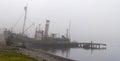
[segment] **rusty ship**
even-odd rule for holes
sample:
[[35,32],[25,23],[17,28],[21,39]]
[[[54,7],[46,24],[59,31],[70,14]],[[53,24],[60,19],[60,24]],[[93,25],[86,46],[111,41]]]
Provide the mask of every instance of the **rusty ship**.
[[52,46],[57,47],[66,47],[64,46],[68,47],[70,45],[70,41],[69,34],[70,36],[69,32],[70,33],[67,28],[67,31],[66,36],[62,35],[61,37],[57,37],[57,34],[54,34],[48,35],[49,27],[50,20],[46,20],[45,29],[43,30],[40,29],[40,24],[39,25],[38,29],[37,27],[36,29],[34,38],[31,38],[26,35],[25,34],[25,28],[27,16],[27,6],[24,7],[25,13],[23,26],[22,33],[18,34],[20,33],[15,33],[7,29],[5,29],[4,33],[7,45],[18,46],[22,46],[26,47],[31,46],[36,46],[34,47],[38,46],[37,47],[41,46],[44,47],[42,46],[51,47],[51,46],[54,47]]

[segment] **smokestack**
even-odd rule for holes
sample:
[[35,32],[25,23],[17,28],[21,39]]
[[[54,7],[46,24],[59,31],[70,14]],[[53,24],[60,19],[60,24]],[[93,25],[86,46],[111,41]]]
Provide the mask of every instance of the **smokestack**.
[[48,37],[48,36],[49,24],[50,21],[48,20],[46,20],[45,31],[45,32],[44,36],[47,37]]

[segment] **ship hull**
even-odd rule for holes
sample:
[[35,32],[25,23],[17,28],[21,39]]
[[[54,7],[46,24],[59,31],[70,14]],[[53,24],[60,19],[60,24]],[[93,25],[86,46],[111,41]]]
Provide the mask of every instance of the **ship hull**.
[[[55,48],[66,48],[64,47],[68,48],[77,47],[75,46],[71,46],[71,44],[68,39],[59,39],[61,38],[57,39],[51,39],[47,38],[46,40],[44,37],[44,40],[36,40],[32,38],[27,37],[17,34],[13,33],[9,31],[5,31],[4,33],[6,37],[5,36],[6,42],[6,44],[10,46],[16,46],[20,47],[33,48],[52,48],[50,47]],[[62,41],[62,42],[61,43],[61,41]]]

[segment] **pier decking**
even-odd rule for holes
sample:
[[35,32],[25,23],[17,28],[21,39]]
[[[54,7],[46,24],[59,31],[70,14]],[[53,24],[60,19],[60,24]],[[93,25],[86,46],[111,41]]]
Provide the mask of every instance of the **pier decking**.
[[75,46],[80,48],[93,49],[101,49],[106,48],[106,44],[100,43],[72,43],[69,45]]
[[[83,48],[87,48],[90,49],[88,48],[93,49],[102,49],[106,48],[106,44],[100,43],[76,43],[80,46],[79,47]],[[101,46],[102,46],[102,47],[101,48]]]

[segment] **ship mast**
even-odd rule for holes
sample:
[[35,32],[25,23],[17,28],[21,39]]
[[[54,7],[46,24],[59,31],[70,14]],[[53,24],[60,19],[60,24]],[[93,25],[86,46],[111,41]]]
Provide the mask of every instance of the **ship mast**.
[[71,30],[71,18],[69,21],[69,38],[71,41],[71,34],[70,36]]
[[25,13],[24,20],[22,32],[22,35],[24,35],[25,28],[27,16],[27,6],[24,7]]

